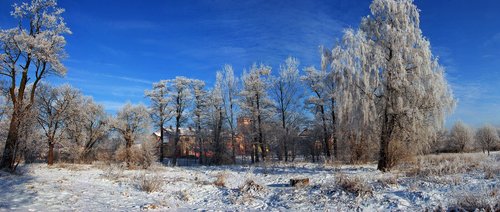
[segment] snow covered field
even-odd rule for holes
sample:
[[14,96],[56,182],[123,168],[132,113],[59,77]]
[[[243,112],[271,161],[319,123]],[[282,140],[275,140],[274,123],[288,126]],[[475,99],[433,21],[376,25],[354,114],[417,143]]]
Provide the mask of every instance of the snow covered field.
[[[14,175],[0,171],[0,211],[64,211],[68,210],[87,211],[106,211],[169,210],[177,209],[186,210],[303,210],[313,211],[329,209],[346,211],[347,210],[387,211],[432,209],[490,205],[494,207],[500,199],[500,154],[496,153],[489,157],[477,153],[473,154],[427,156],[415,165],[388,173],[379,172],[373,164],[356,166],[302,163],[296,164],[271,164],[256,166],[186,167],[166,167],[156,166],[148,170],[123,170],[117,165],[107,165],[100,163],[89,165],[57,164],[52,167],[42,164],[31,164],[19,168],[22,174]],[[310,186],[293,188],[288,185],[290,178],[310,177]],[[150,193],[142,190],[140,181],[159,184],[158,190]],[[256,184],[246,182],[252,179]]]

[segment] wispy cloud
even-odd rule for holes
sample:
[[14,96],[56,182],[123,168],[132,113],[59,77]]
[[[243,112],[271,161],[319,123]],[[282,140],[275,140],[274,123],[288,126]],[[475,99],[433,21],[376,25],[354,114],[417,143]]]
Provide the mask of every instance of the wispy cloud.
[[101,76],[114,79],[122,80],[126,81],[139,83],[146,84],[150,85],[154,83],[153,82],[149,80],[142,79],[129,77],[124,76],[120,76],[107,74],[98,74]]

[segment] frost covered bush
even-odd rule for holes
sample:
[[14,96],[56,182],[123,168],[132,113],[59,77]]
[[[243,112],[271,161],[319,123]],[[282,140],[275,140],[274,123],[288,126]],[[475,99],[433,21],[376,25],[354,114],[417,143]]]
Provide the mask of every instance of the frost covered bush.
[[261,192],[265,190],[265,187],[262,185],[256,182],[252,179],[246,179],[245,183],[244,184],[240,186],[239,191],[240,189],[241,194],[251,196],[258,196],[262,193]]
[[128,166],[133,169],[136,168],[148,169],[157,159],[156,148],[155,144],[151,141],[147,141],[142,144],[133,146],[128,149],[124,146],[119,147],[115,154],[115,160],[118,162],[128,162]]
[[149,174],[144,173],[140,175],[135,177],[136,184],[138,189],[149,193],[161,191],[162,187],[164,183],[160,175],[154,173],[150,174]]
[[124,175],[124,169],[119,165],[115,164],[111,164],[106,168],[102,167],[103,169],[103,176],[107,179],[113,181],[115,181],[123,177]]
[[340,187],[343,190],[347,192],[352,193],[359,197],[367,196],[368,195],[372,195],[373,191],[373,189],[369,183],[363,179],[359,177],[348,176],[344,174],[338,174],[336,178],[336,185]]
[[220,172],[222,173],[218,173],[216,177],[216,180],[214,181],[214,185],[220,187],[225,187],[226,185],[227,172]]

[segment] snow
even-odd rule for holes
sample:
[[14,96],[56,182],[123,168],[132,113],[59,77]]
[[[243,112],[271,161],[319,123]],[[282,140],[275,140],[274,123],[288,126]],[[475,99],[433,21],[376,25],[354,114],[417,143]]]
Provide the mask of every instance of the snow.
[[[148,170],[122,170],[116,165],[106,165],[100,162],[92,165],[68,164],[57,164],[52,167],[42,164],[32,164],[23,166],[18,169],[23,174],[12,174],[0,171],[0,211],[64,211],[71,210],[100,211],[175,210],[304,210],[308,211],[325,210],[401,211],[446,208],[453,206],[459,198],[469,195],[485,195],[484,199],[493,205],[499,200],[499,188],[500,175],[498,165],[500,154],[496,153],[489,159],[496,161],[496,173],[487,179],[479,167],[466,173],[434,176],[408,176],[398,171],[384,173],[377,171],[375,165],[337,165],[302,163],[290,164],[276,163],[253,166],[170,167],[156,166]],[[342,177],[359,178],[373,193],[359,196],[340,187],[337,180]],[[160,178],[164,183],[159,192],[148,193],[139,189],[137,179],[143,174]],[[311,185],[301,188],[295,188],[288,185],[290,178],[310,178]],[[249,178],[263,188],[240,189]],[[218,186],[214,184],[218,176],[223,176],[225,186]],[[498,194],[488,193],[496,190]]]

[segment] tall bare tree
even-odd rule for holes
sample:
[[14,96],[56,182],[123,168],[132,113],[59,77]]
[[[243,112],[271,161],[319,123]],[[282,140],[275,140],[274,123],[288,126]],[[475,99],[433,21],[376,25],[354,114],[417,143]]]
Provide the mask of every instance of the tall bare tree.
[[195,132],[199,150],[199,163],[202,164],[206,161],[204,157],[205,149],[204,141],[202,133],[203,133],[202,129],[202,125],[206,122],[207,114],[206,110],[208,106],[209,94],[205,89],[205,83],[200,80],[194,80],[191,84],[192,89],[193,93],[193,102],[194,104],[192,120],[193,120],[195,127]]
[[[51,74],[62,75],[66,74],[66,69],[61,61],[65,56],[64,48],[66,43],[65,39],[63,35],[72,33],[66,25],[62,16],[64,9],[58,8],[55,0],[32,0],[31,3],[24,3],[20,5],[14,4],[14,8],[12,14],[17,20],[18,25],[11,29],[0,31],[0,75],[7,78],[8,83],[9,97],[12,103],[13,107],[6,143],[0,165],[0,168],[8,168],[13,169],[14,163],[15,147],[18,141],[19,133],[19,127],[22,120],[22,113],[29,110],[32,106],[35,100],[35,94],[40,81],[45,77]],[[29,92],[27,103],[24,99],[30,79],[34,79]]]
[[280,152],[283,152],[285,161],[289,161],[289,152],[291,148],[290,130],[295,127],[294,124],[297,124],[299,110],[302,109],[302,100],[301,84],[298,67],[300,62],[296,58],[288,57],[285,61],[285,63],[280,65],[280,69],[279,76],[273,79],[272,93],[275,103],[281,126],[283,133],[279,143],[280,147]]
[[328,95],[327,90],[325,84],[325,79],[327,78],[327,74],[325,70],[318,70],[313,67],[306,67],[305,70],[305,75],[300,78],[307,86],[311,90],[312,94],[307,100],[307,103],[312,106],[312,110],[314,114],[316,119],[321,123],[322,131],[323,150],[325,155],[329,158],[331,157],[330,145],[329,138],[329,131],[327,109],[326,101]]
[[160,162],[163,162],[164,154],[164,150],[163,146],[164,142],[164,127],[165,123],[169,121],[172,117],[172,110],[170,110],[169,105],[172,99],[168,95],[167,97],[168,91],[167,85],[164,80],[159,82],[155,83],[154,82],[152,90],[145,91],[146,96],[150,99],[151,104],[150,105],[150,113],[155,125],[160,129],[159,154],[159,158]]
[[271,67],[260,64],[258,67],[255,63],[251,68],[249,72],[245,72],[242,77],[243,85],[243,89],[240,94],[242,95],[244,99],[241,105],[242,109],[249,115],[251,116],[253,143],[253,153],[252,162],[259,162],[258,152],[260,152],[263,160],[266,161],[267,152],[268,148],[263,133],[263,123],[265,119],[271,117],[273,112],[272,107],[272,103],[268,96],[269,80],[269,76],[271,71]]
[[172,103],[171,108],[174,112],[173,113],[175,125],[174,146],[174,153],[172,161],[172,165],[177,165],[177,158],[180,153],[179,140],[180,142],[180,130],[181,126],[185,123],[186,119],[186,114],[188,107],[190,107],[192,98],[191,87],[192,79],[180,76],[179,76],[174,79],[168,80],[166,82],[168,90],[168,96],[172,99]]
[[237,124],[237,112],[238,110],[237,103],[239,91],[238,78],[234,76],[234,72],[232,66],[225,64],[222,73],[223,77],[222,81],[223,95],[223,99],[225,118],[231,134],[231,150],[232,162],[235,163],[236,161],[236,144],[235,140]]

